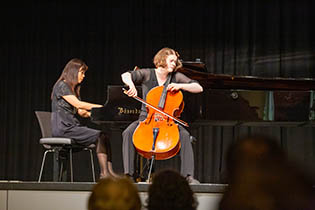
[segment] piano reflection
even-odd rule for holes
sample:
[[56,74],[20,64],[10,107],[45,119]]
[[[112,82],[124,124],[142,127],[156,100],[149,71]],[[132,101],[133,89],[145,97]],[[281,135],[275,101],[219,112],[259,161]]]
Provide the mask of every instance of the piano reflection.
[[[315,118],[315,95],[312,90],[315,90],[315,80],[310,78],[303,78],[299,79],[291,78],[270,78],[247,76],[237,76],[222,74],[215,74],[207,73],[205,64],[201,62],[183,62],[183,67],[178,70],[193,79],[198,81],[203,86],[204,90],[201,94],[192,94],[184,92],[185,107],[181,117],[185,121],[189,123],[205,123],[219,125],[248,125],[270,123],[274,123],[284,125],[312,125]],[[107,89],[107,100],[103,108],[93,108],[91,111],[91,121],[99,124],[103,123],[122,124],[127,124],[137,119],[140,111],[141,104],[124,94],[122,90],[123,86],[118,86],[110,85]],[[138,86],[138,92],[141,96],[141,88]]]

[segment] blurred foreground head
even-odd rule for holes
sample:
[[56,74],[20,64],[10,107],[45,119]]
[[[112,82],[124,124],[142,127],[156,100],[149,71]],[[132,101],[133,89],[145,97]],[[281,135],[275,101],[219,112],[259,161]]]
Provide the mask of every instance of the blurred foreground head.
[[286,154],[277,143],[275,139],[262,136],[254,136],[241,139],[230,146],[227,155],[228,180],[229,186],[223,197],[220,206],[220,210],[235,210],[239,209],[246,210],[254,210],[258,209],[265,210],[305,209],[310,209],[312,205],[314,197],[311,183],[305,174],[301,171],[292,163],[288,160]]
[[130,180],[125,178],[114,179],[110,178],[106,178],[100,180],[94,187],[90,196],[88,203],[88,210],[141,210],[141,202],[138,194],[138,190]]
[[190,187],[186,179],[182,176],[176,171],[170,169],[166,169],[161,171],[154,176],[152,183],[149,187],[148,210],[195,210],[197,206],[197,203],[194,196],[193,192]]

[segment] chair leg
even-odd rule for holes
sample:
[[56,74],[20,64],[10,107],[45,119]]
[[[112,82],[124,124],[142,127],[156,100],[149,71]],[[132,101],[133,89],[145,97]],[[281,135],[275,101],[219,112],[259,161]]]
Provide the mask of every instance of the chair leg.
[[93,182],[96,182],[95,176],[94,163],[93,158],[93,154],[92,149],[89,149],[91,162],[92,173],[93,177]]
[[60,148],[57,147],[52,149],[53,153],[53,180],[54,182],[58,182],[59,180],[58,181],[59,175],[59,166],[60,160],[59,156],[60,152]]
[[71,182],[73,182],[73,171],[72,158],[72,148],[69,149],[70,157],[70,168]]
[[49,152],[53,152],[50,150],[46,150],[43,157],[40,171],[38,182],[42,181],[41,180],[41,178],[44,166],[47,153]]
[[63,164],[64,166],[63,162],[64,162],[62,159],[60,166],[59,176],[58,181],[62,181],[63,171]]
[[67,174],[69,166],[70,165],[68,161],[69,161],[69,150],[64,150],[62,154],[60,156],[60,168],[59,177],[59,181],[66,182],[67,180]]

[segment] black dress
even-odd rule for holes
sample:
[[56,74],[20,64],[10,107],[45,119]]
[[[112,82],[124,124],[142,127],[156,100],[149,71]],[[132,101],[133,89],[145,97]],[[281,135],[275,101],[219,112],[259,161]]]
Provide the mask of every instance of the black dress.
[[65,100],[64,100],[62,96],[71,95],[75,95],[71,90],[70,86],[64,81],[60,81],[53,87],[52,108],[52,114],[51,118],[52,128],[52,135],[56,137],[62,137],[71,138],[74,142],[78,144],[87,146],[91,144],[96,142],[100,134],[99,130],[92,129],[85,126],[80,125],[80,123],[76,116],[77,109],[70,104]]

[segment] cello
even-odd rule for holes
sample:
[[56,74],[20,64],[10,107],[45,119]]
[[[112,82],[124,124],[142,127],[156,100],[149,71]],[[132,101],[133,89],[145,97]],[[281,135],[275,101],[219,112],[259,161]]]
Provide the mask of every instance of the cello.
[[[140,122],[133,135],[133,144],[140,155],[149,159],[153,156],[158,160],[163,160],[168,159],[176,155],[180,149],[179,133],[178,126],[175,122],[176,121],[185,126],[188,126],[188,124],[176,118],[180,115],[184,108],[183,95],[181,91],[173,92],[167,91],[166,86],[159,86],[150,90],[147,95],[147,116],[145,120]],[[155,110],[152,106],[156,107]]]
[[184,106],[183,95],[181,91],[172,92],[167,90],[167,87],[171,79],[170,75],[164,86],[158,86],[150,90],[146,96],[147,100],[145,101],[137,96],[134,96],[135,99],[145,104],[147,109],[147,115],[146,119],[140,122],[133,134],[133,143],[138,153],[144,157],[151,160],[150,172],[148,177],[150,177],[152,166],[154,159],[161,160],[169,159],[174,156],[179,152],[180,148],[179,128],[175,121],[184,126],[188,127],[188,124],[178,118],[183,110]]
[[151,159],[151,162],[147,182],[149,182],[154,159],[163,160],[176,156],[180,149],[180,143],[178,126],[175,121],[187,127],[189,127],[187,123],[177,118],[179,117],[184,108],[183,95],[181,91],[172,92],[167,90],[167,85],[170,81],[170,77],[164,86],[158,86],[150,90],[147,95],[147,102],[136,96],[134,96],[135,99],[145,104],[147,109],[147,115],[146,119],[140,122],[133,134],[133,143],[138,153],[142,156],[148,159]]

